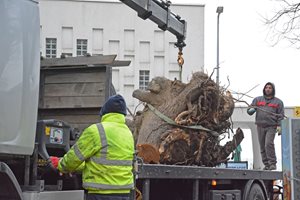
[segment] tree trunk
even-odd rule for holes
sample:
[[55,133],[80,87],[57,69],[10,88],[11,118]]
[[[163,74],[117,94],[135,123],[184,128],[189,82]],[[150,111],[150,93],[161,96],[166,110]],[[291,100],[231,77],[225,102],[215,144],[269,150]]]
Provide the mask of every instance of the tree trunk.
[[[160,157],[160,163],[173,164],[193,164],[210,166],[214,166],[220,162],[226,160],[227,157],[241,141],[243,132],[239,129],[237,142],[229,143],[225,148],[219,145],[218,135],[224,133],[230,128],[231,124],[228,119],[232,114],[234,107],[234,103],[230,92],[225,92],[222,87],[219,91],[216,84],[205,73],[197,72],[193,76],[190,82],[186,84],[176,80],[172,81],[162,77],[155,77],[149,84],[148,91],[136,90],[133,92],[133,96],[141,101],[146,103],[144,110],[137,113],[134,120],[135,126],[135,133],[138,145],[142,145],[147,144],[158,150]],[[226,149],[226,158],[221,151],[222,148]],[[190,128],[192,126],[200,126],[200,129]],[[172,123],[167,123],[168,119],[172,119]],[[216,158],[216,149],[220,155]],[[178,126],[172,124],[177,124]]]

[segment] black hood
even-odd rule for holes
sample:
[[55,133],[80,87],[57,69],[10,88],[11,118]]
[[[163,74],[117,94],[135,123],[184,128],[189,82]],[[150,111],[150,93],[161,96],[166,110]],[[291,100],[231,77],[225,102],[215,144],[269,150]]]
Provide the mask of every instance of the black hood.
[[263,95],[266,96],[265,91],[265,89],[267,85],[271,85],[273,89],[273,91],[271,95],[274,97],[275,95],[275,87],[274,83],[270,82],[267,82],[264,87],[263,90]]

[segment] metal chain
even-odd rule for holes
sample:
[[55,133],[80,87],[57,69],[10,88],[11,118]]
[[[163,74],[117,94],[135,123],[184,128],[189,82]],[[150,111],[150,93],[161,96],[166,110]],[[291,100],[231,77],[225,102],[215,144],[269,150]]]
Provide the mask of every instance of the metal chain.
[[184,60],[182,51],[182,47],[179,47],[178,56],[177,60],[180,70],[179,68],[180,72],[180,78],[179,76],[181,82],[182,80],[182,67],[184,63]]

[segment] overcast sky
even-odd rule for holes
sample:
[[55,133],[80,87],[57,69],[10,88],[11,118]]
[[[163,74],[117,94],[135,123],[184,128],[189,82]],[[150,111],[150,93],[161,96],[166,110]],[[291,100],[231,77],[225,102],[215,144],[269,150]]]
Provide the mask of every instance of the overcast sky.
[[[229,77],[230,83],[229,89],[244,93],[259,84],[259,86],[247,94],[254,97],[262,94],[262,89],[265,83],[269,81],[273,82],[276,87],[276,96],[282,99],[286,106],[300,106],[300,91],[297,87],[300,80],[299,59],[299,50],[291,47],[286,43],[282,43],[274,47],[271,46],[268,35],[268,29],[263,23],[262,16],[270,16],[274,11],[276,6],[274,1],[268,0],[249,0],[245,1],[235,0],[172,0],[172,3],[181,3],[204,4],[205,8],[205,65],[204,70],[210,74],[216,65],[216,37],[217,17],[216,8],[219,6],[224,6],[224,11],[220,16],[220,77],[221,85],[228,86],[227,76]],[[250,103],[252,98],[242,98]]]

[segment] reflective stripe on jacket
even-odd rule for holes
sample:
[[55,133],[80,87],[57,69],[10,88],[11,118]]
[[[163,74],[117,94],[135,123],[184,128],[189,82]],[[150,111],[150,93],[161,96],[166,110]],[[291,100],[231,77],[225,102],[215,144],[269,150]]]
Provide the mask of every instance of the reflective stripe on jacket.
[[84,131],[76,143],[64,157],[60,160],[58,169],[63,172],[70,172],[82,170],[83,178],[83,187],[91,193],[111,194],[114,193],[129,193],[134,186],[133,183],[132,164],[134,152],[134,140],[131,132],[125,123],[125,119],[124,115],[116,113],[110,113],[102,116],[101,124],[94,124],[84,130]]
[[[275,126],[273,127],[280,125],[280,121],[284,118],[284,106],[282,101],[278,98],[274,97],[270,99],[268,99],[263,96],[259,96],[254,99],[251,104],[252,106],[256,106],[261,108],[264,110],[257,109],[256,112],[255,123],[260,126],[266,127],[271,126]],[[270,114],[273,113],[275,114]]]

